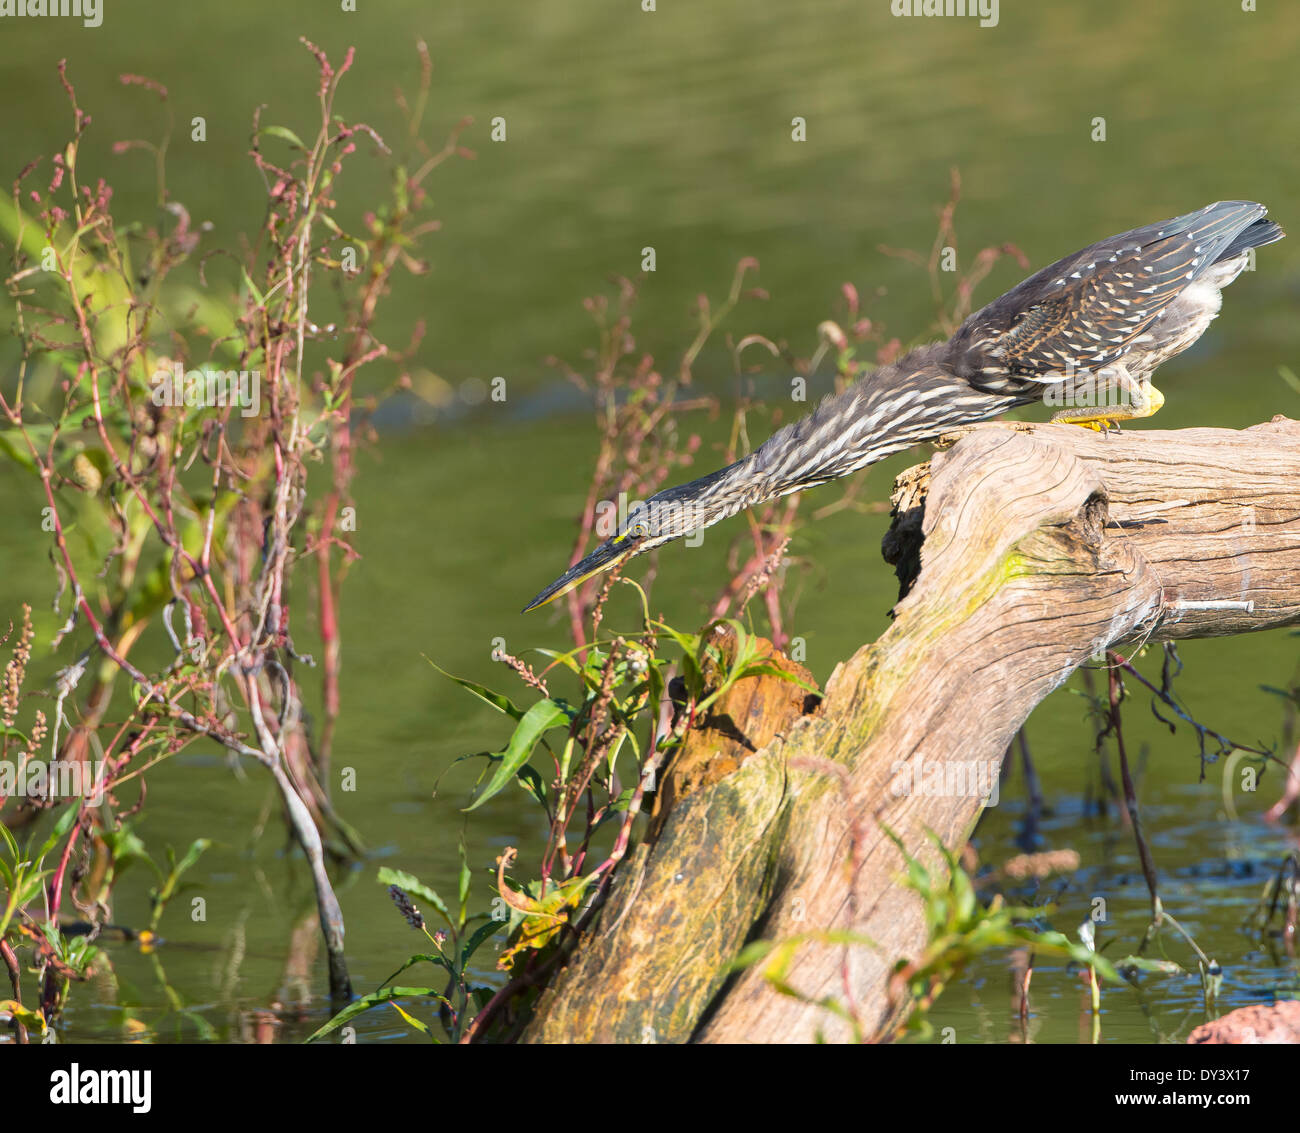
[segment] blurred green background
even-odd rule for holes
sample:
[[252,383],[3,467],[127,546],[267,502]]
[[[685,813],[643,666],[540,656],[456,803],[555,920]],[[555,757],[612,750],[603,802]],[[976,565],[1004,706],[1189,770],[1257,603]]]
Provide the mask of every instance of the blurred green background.
[[[430,182],[443,230],[430,239],[431,274],[404,279],[389,298],[383,329],[404,344],[416,318],[426,322],[415,397],[388,408],[355,483],[360,559],[343,588],[343,705],[334,762],[357,769],[358,789],[336,799],[376,852],[342,889],[354,983],[368,991],[420,945],[373,879],[376,863],[398,866],[452,891],[462,833],[476,874],[476,908],[490,898],[487,869],[504,844],[535,852],[544,832],[522,798],[504,795],[466,820],[467,773],[435,781],[457,755],[503,744],[506,722],[438,677],[423,658],[472,679],[510,684],[489,656],[497,637],[516,653],[565,639],[556,615],[516,613],[565,564],[596,445],[588,411],[546,358],[579,362],[594,340],[582,299],[639,270],[642,247],[658,253],[637,308],[638,343],[670,371],[693,336],[695,296],[721,297],[741,256],[756,256],[769,301],[745,305],[727,324],[736,335],[757,331],[808,355],[846,280],[867,299],[867,315],[908,344],[931,336],[934,310],[925,273],[880,246],[928,251],[952,166],[961,170],[960,264],[985,245],[1014,242],[1037,267],[1104,236],[1225,198],[1259,199],[1285,227],[1297,227],[1300,12],[1275,3],[1254,14],[1227,0],[1002,4],[996,28],[968,19],[892,18],[888,0],[811,0],[796,7],[728,0],[642,12],[639,1],[361,3],[357,14],[317,1],[174,5],[107,0],[101,28],[55,19],[3,21],[3,179],[63,148],[71,117],[54,69],[62,57],[92,122],[79,171],[111,182],[117,219],[157,219],[153,170],[141,153],[112,154],[116,140],[160,137],[165,109],[118,74],[141,73],[168,86],[176,127],[166,166],[171,197],[214,226],[207,246],[235,246],[262,221],[263,187],[247,153],[253,109],[266,103],[263,121],[314,130],[315,66],[297,38],[315,40],[336,60],[358,49],[337,109],[389,136],[401,132],[393,94],[415,87],[421,38],[435,61],[426,133],[435,143],[465,115],[476,160],[450,162]],[[221,842],[198,866],[209,920],[193,925],[180,905],[162,921],[168,943],[153,956],[114,950],[116,978],[73,993],[64,1037],[75,1041],[253,1039],[260,1008],[280,995],[290,927],[312,907],[307,871],[286,848],[270,786],[253,768],[241,781],[217,752],[197,745],[153,776],[140,832],[152,849],[206,835]],[[1297,990],[1296,967],[1239,926],[1291,839],[1256,819],[1282,786],[1274,774],[1227,819],[1217,767],[1200,784],[1195,739],[1149,720],[1139,697],[1129,715],[1167,905],[1227,968],[1226,1006]],[[1300,396],[1278,373],[1296,359],[1296,245],[1268,247],[1225,296],[1225,312],[1199,345],[1161,373],[1169,401],[1154,427],[1243,426],[1300,409]],[[1116,819],[1090,816],[1085,805],[1093,740],[1082,701],[1063,690],[1028,725],[1050,807],[1045,845],[1080,849],[1086,866],[1062,896],[1056,926],[1071,932],[1098,893],[1110,901],[1115,953],[1131,951],[1144,930],[1144,893],[1131,839]],[[818,679],[885,627],[896,586],[877,549],[885,518],[842,511],[804,530],[791,549],[813,563],[792,626]],[[1181,691],[1200,718],[1246,742],[1286,740],[1283,701],[1259,687],[1294,684],[1300,640],[1278,633],[1188,646]],[[0,617],[34,605],[41,648],[54,626],[53,585],[34,484],[0,467]],[[1182,1036],[1204,1018],[1195,979],[1170,978],[1107,993],[1101,1037],[1112,1042]],[[695,548],[663,551],[653,598],[671,624],[693,627],[722,582],[735,518]],[[1004,958],[991,958],[946,994],[933,1016],[962,1042],[1017,1039]],[[1079,993],[1068,975],[1036,978],[1031,1034],[1039,1040],[1079,1040]],[[978,832],[987,860],[1008,856],[1025,801],[1017,778]],[[358,217],[384,197],[381,163],[351,163],[338,189],[343,214]],[[735,390],[726,351],[710,348],[695,367],[698,383],[727,402]],[[115,921],[147,920],[143,878],[120,886]],[[375,1011],[358,1022],[363,1040],[403,1040],[401,1019]],[[1027,274],[1003,258],[975,298],[985,303]],[[699,414],[701,473],[714,465],[723,423]],[[913,455],[869,472],[875,499]],[[286,1034],[306,1034],[327,1016],[315,999]],[[0,344],[0,383],[11,386],[17,353],[11,337]],[[506,402],[481,401],[482,381],[507,378]],[[206,118],[207,142],[188,140],[193,116]],[[506,118],[507,140],[488,139],[493,117]],[[807,141],[791,141],[793,117],[807,119]],[[630,625],[634,607],[621,596],[612,611]],[[831,388],[823,366],[809,396]]]

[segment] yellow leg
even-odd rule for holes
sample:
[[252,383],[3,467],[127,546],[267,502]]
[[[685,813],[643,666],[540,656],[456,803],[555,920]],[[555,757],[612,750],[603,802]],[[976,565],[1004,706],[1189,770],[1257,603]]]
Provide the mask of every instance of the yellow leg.
[[1060,411],[1051,418],[1051,422],[1075,424],[1101,431],[1112,427],[1119,429],[1119,421],[1145,418],[1154,415],[1165,403],[1165,397],[1146,379],[1134,379],[1122,370],[1116,384],[1127,395],[1121,404],[1090,407],[1078,407]]

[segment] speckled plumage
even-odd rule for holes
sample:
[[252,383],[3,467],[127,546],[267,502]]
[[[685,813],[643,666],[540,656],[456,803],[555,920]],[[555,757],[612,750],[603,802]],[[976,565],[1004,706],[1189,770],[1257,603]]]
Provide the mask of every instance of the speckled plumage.
[[[1048,266],[970,316],[947,342],[923,346],[872,372],[841,394],[827,399],[806,417],[779,430],[745,459],[690,483],[662,491],[631,512],[623,529],[536,597],[527,609],[541,605],[617,562],[717,522],[765,500],[831,481],[959,426],[994,417],[1015,406],[1037,401],[1061,381],[1118,382],[1144,396],[1155,395],[1148,382],[1155,368],[1197,341],[1219,310],[1222,289],[1244,269],[1251,250],[1283,238],[1281,227],[1266,218],[1266,207],[1250,202],[1219,202],[1189,214],[1113,236]],[[1153,401],[1130,417],[1152,412],[1161,402]]]
[[1159,364],[1193,344],[1219,310],[1220,292],[1244,267],[1250,250],[1282,238],[1281,227],[1265,218],[1266,207],[1252,202],[1218,202],[1195,212],[1114,236],[1048,266],[967,319],[950,341],[950,367],[972,383],[993,388],[1019,388],[1023,382],[1055,382],[1071,371],[1097,371],[1120,363],[1135,378],[1148,376]]

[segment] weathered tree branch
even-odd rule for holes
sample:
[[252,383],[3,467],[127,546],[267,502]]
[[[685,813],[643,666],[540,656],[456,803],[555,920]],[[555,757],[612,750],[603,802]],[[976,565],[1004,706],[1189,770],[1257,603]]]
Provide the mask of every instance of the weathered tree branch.
[[[1099,435],[1072,426],[997,424],[967,429],[949,450],[899,478],[895,526],[885,546],[909,588],[888,631],[834,671],[818,710],[788,696],[775,707],[746,689],[738,712],[729,700],[688,745],[664,779],[677,803],[655,821],[658,837],[627,862],[600,920],[541,1001],[525,1041],[608,1041],[799,1042],[848,1036],[850,1025],[814,1002],[829,997],[849,1009],[866,1035],[889,1036],[907,1006],[892,997],[889,976],[897,959],[916,956],[926,944],[920,899],[896,881],[904,861],[886,831],[894,832],[913,855],[934,860],[925,831],[956,847],[968,836],[1009,743],[1032,709],[1082,663],[1110,647],[1266,629],[1300,623],[1300,423],[1278,418],[1242,432],[1213,429]],[[748,939],[785,940],[824,930],[851,931],[872,939],[873,947],[806,940],[791,971],[791,983],[808,1002],[775,991],[756,966],[729,977],[728,964]],[[976,784],[980,790],[898,793],[899,779],[922,785],[935,766],[948,783]],[[712,744],[730,763],[716,780],[700,772],[699,753]],[[718,743],[728,730],[762,738],[756,743]]]

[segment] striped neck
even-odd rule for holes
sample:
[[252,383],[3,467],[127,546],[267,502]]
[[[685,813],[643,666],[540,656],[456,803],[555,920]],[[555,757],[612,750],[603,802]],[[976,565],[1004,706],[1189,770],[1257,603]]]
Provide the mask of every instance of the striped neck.
[[895,362],[877,368],[843,393],[827,398],[811,414],[778,430],[749,456],[707,476],[661,492],[647,502],[645,520],[659,542],[697,531],[766,501],[838,479],[885,458],[939,436],[957,426],[987,419],[1027,400],[1024,396],[978,389],[944,365],[948,343],[939,343],[912,351]]
[[977,389],[945,365],[949,345],[945,342],[921,347],[869,373],[843,393],[827,398],[810,415],[779,430],[749,457],[751,475],[762,484],[766,499],[837,479],[925,441],[932,440],[955,427],[988,419],[1028,400],[1019,395]]

